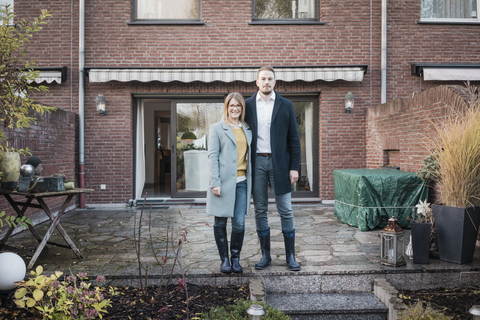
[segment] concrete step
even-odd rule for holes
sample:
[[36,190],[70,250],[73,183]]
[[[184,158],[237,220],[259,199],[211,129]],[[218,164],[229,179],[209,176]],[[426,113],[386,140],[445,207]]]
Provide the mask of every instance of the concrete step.
[[266,294],[266,303],[283,312],[289,316],[294,320],[311,320],[315,319],[324,320],[388,320],[388,308],[372,293],[319,293],[315,294]]

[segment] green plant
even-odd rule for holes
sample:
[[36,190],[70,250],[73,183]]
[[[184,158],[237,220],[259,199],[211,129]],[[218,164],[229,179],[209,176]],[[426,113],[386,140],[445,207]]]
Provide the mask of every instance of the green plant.
[[[26,281],[22,280],[17,284],[19,288],[15,293],[15,298],[14,302],[20,307],[26,309],[35,307],[44,319],[62,320],[73,319],[94,319],[98,317],[102,319],[102,314],[108,312],[104,309],[112,305],[110,299],[105,299],[104,294],[105,288],[97,286],[91,290],[91,283],[87,283],[88,278],[86,273],[79,273],[77,282],[77,276],[71,275],[66,277],[64,281],[58,281],[63,273],[58,271],[48,277],[42,274],[43,270],[42,266],[38,266],[35,271],[31,271],[33,277]],[[99,275],[96,280],[98,284],[105,281],[105,277]],[[114,289],[110,286],[109,295],[116,295]]]
[[398,320],[447,320],[451,319],[451,318],[438,311],[434,310],[430,306],[424,307],[422,303],[419,302],[414,305],[407,306],[406,308],[399,313]]
[[1,211],[3,212],[0,212],[0,233],[3,232],[2,229],[4,225],[3,220],[7,223],[9,227],[12,227],[17,228],[17,224],[18,225],[24,228],[28,228],[28,224],[33,226],[33,222],[32,224],[31,219],[24,216],[20,218],[21,217],[7,216],[5,215],[5,211]]
[[438,162],[434,154],[430,154],[430,155],[426,157],[423,161],[424,165],[424,167],[421,171],[417,173],[417,176],[423,180],[421,181],[435,181],[436,176],[438,176],[439,168]]
[[[34,61],[28,61],[26,58],[26,44],[28,44],[34,33],[39,32],[43,28],[40,26],[46,24],[45,19],[51,16],[47,10],[42,10],[40,16],[31,22],[24,20],[15,20],[15,25],[13,22],[15,15],[9,5],[1,5],[0,12],[2,13],[0,31],[0,80],[0,119],[3,123],[3,128],[14,129],[18,129],[30,127],[31,123],[35,122],[36,118],[30,115],[32,111],[42,115],[46,112],[51,112],[56,108],[41,105],[37,103],[29,97],[29,92],[34,91],[47,92],[48,88],[42,85],[33,87],[32,83],[39,75],[39,71],[34,70]],[[0,151],[17,151],[24,154],[29,150],[15,149],[8,146],[8,137],[2,128],[0,128]]]
[[440,194],[445,205],[455,207],[467,207],[480,205],[480,103],[475,88],[467,84],[467,88],[475,98],[471,98],[469,107],[462,110],[457,110],[445,116],[442,121],[434,123],[434,132],[427,140],[427,147],[433,150],[433,155],[438,163],[439,171],[429,171],[436,183],[435,185]]
[[223,307],[213,308],[207,313],[202,313],[200,319],[211,320],[248,319],[251,317],[247,313],[248,308],[253,304],[257,304],[262,305],[265,311],[265,315],[262,316],[262,320],[290,320],[291,318],[273,307],[262,302],[254,302],[249,300],[239,299],[237,303],[226,308]]

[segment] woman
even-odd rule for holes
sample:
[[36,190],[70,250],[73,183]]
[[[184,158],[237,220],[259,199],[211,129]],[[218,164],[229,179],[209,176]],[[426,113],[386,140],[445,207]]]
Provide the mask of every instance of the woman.
[[[251,155],[250,146],[252,138],[251,132],[244,121],[245,102],[243,96],[239,93],[230,93],[225,100],[222,120],[210,126],[208,144],[209,186],[207,193],[207,214],[215,216],[214,227],[214,234],[221,261],[220,271],[226,273],[235,272],[240,274],[243,270],[239,262],[244,237],[245,217],[249,210],[251,187],[251,168],[250,161]],[[229,262],[226,224],[228,218],[231,218],[232,228],[230,247],[231,257]]]

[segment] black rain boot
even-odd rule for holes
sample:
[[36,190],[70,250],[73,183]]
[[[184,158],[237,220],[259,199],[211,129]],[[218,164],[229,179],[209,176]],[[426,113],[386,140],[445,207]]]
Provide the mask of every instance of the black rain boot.
[[283,232],[284,238],[286,257],[286,261],[288,265],[288,269],[292,271],[297,271],[301,270],[301,266],[296,262],[295,257],[295,229],[291,232],[287,233]]
[[[255,265],[255,269],[260,270],[262,270],[266,268],[271,264],[270,245],[270,228],[261,231],[257,230],[257,232],[258,236],[262,253],[262,257],[260,261],[256,264]],[[261,234],[266,234],[265,233],[269,235],[263,235]]]
[[232,231],[231,236],[230,251],[231,255],[230,259],[233,272],[236,273],[240,273],[244,272],[242,267],[239,263],[240,259],[240,253],[242,249],[244,237],[244,231],[240,232],[237,233]]
[[231,273],[232,271],[228,256],[228,251],[227,232],[226,227],[215,227],[214,225],[214,235],[221,261],[220,271],[224,273]]

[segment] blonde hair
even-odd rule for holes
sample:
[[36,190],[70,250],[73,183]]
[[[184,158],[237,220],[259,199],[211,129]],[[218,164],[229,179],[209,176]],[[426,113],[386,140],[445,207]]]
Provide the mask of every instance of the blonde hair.
[[272,66],[268,65],[270,66],[264,66],[260,68],[257,72],[257,80],[261,71],[269,71],[273,73],[274,75],[274,79],[275,77],[275,72]]
[[230,124],[231,124],[228,120],[228,107],[231,100],[234,99],[238,101],[242,106],[242,111],[239,119],[242,124],[243,125],[248,126],[245,122],[244,120],[245,116],[245,101],[242,94],[237,92],[235,92],[228,94],[228,95],[225,99],[223,113],[222,119],[225,123]]

